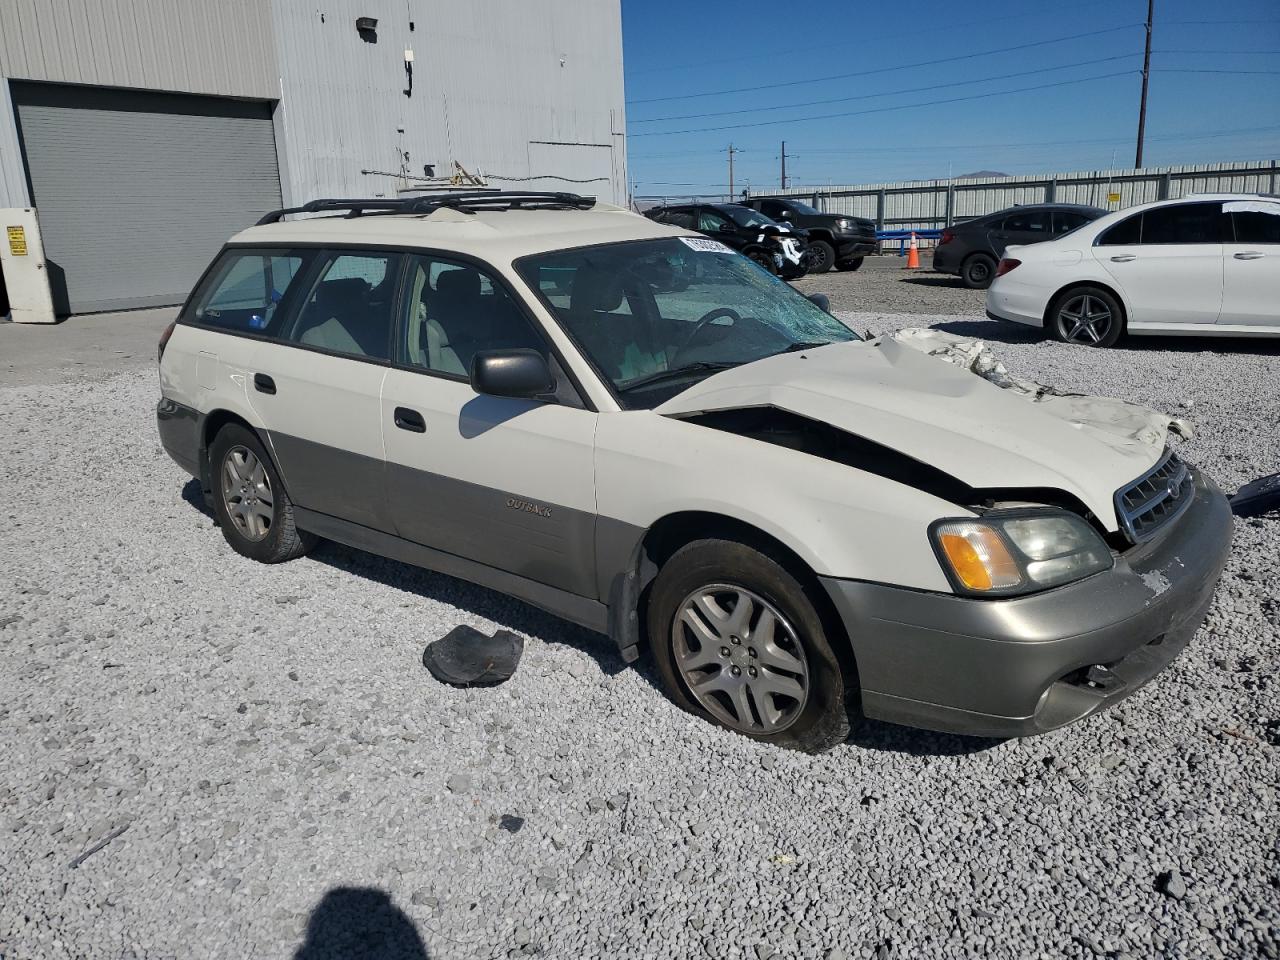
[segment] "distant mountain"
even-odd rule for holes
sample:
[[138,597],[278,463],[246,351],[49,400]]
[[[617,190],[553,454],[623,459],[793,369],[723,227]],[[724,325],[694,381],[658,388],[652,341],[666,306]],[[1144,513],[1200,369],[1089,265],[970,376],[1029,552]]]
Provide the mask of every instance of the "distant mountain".
[[987,170],[979,170],[979,171],[954,175],[953,179],[979,179],[1005,177],[1011,176],[1009,174],[997,171]]

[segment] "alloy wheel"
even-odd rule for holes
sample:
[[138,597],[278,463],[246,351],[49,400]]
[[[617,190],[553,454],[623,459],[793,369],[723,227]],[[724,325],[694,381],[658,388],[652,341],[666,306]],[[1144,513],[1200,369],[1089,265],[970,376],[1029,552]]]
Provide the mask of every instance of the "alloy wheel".
[[699,704],[728,728],[748,733],[771,734],[785,730],[800,716],[808,699],[809,675],[805,652],[794,629],[777,608],[757,594],[739,586],[717,583],[692,591],[679,606],[672,625],[673,656],[686,685]]
[[1057,322],[1062,339],[1067,342],[1085,345],[1095,345],[1102,341],[1111,330],[1114,319],[1111,309],[1100,298],[1087,294],[1079,294],[1065,301],[1058,312]]
[[221,491],[226,512],[240,534],[251,541],[261,541],[269,534],[273,516],[274,498],[269,477],[262,463],[252,451],[240,444],[228,449],[223,461]]

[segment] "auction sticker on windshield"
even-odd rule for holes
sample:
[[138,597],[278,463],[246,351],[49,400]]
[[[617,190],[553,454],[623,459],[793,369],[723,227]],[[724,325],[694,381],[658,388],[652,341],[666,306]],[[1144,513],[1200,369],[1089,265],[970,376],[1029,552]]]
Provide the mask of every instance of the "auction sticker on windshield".
[[686,246],[696,251],[703,252],[726,253],[734,253],[732,249],[721,243],[712,239],[696,237],[678,237]]

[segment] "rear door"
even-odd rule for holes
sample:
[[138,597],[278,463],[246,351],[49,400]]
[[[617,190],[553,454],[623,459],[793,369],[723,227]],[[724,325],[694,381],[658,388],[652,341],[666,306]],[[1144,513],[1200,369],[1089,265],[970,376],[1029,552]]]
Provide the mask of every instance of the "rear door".
[[1232,229],[1224,249],[1223,302],[1219,324],[1252,325],[1280,328],[1280,202],[1260,200],[1226,201],[1224,211],[1230,219]]
[[276,340],[261,343],[252,359],[246,385],[250,402],[265,423],[275,459],[291,498],[297,506],[380,530],[391,530],[384,492],[384,458],[379,424],[381,388],[388,369],[397,290],[403,256],[389,251],[330,250],[317,253]]
[[1151,208],[1123,220],[1100,235],[1093,249],[1094,255],[1120,288],[1127,302],[1130,323],[1145,324],[1216,323],[1221,310],[1223,290],[1223,218],[1221,201],[1198,201]]
[[[581,596],[596,597],[594,439],[597,414],[572,403],[477,395],[467,374],[477,351],[532,348],[551,356],[545,338],[505,284],[477,265],[424,254],[410,259],[396,347],[397,365],[388,372],[382,393],[379,431],[386,449],[388,498],[397,533],[403,538]],[[549,295],[571,297],[563,276],[547,277]]]

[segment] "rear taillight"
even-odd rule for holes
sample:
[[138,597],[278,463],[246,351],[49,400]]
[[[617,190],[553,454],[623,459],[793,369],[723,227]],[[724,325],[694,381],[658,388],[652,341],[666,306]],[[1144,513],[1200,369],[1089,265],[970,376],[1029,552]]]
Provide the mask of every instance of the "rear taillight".
[[941,234],[938,245],[940,246],[949,243],[954,239],[954,235],[952,231],[944,229]]
[[166,326],[159,339],[157,357],[158,364],[162,359],[165,348],[175,329],[176,325],[176,320],[171,322]]
[[1011,258],[1002,258],[998,265],[995,276],[1000,277],[1010,272],[1022,263],[1020,260]]

